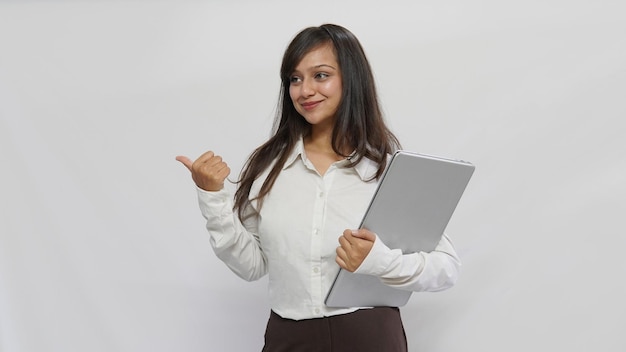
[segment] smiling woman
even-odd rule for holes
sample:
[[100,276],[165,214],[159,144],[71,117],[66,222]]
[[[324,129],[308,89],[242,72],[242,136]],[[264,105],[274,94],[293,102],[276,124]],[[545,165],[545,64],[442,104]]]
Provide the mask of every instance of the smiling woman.
[[289,91],[291,99],[297,111],[312,125],[314,130],[320,126],[330,126],[334,123],[335,115],[341,100],[342,81],[335,53],[333,47],[329,45],[322,45],[304,56],[291,77]]
[[407,341],[399,309],[395,307],[355,307],[335,308],[324,305],[324,298],[340,268],[385,278],[389,285],[417,291],[439,291],[451,286],[456,282],[459,260],[449,239],[445,236],[433,252],[404,254],[385,246],[377,235],[366,229],[355,229],[377,186],[391,153],[399,147],[399,142],[386,125],[379,107],[372,72],[360,43],[350,31],[338,25],[327,24],[322,26],[306,28],[295,37],[285,52],[281,69],[282,86],[281,109],[277,114],[274,135],[252,153],[243,169],[233,203],[223,184],[231,170],[221,157],[209,150],[194,162],[186,157],[177,157],[190,171],[197,186],[200,205],[215,253],[232,271],[245,280],[256,280],[269,273],[270,316],[265,335],[265,351],[362,351],[407,351]]
[[[337,237],[354,223],[349,214],[359,212],[362,184],[352,178],[375,172],[375,155],[352,168],[332,166],[320,177],[310,161],[312,151],[281,161],[275,186],[264,200],[262,215],[280,208],[280,221],[262,221],[258,231],[266,242],[286,227],[290,232],[277,247],[263,246],[266,257],[300,258],[295,267],[271,266],[267,275],[254,283],[239,279],[211,251],[208,234],[197,223],[196,187],[188,178],[188,170],[172,160],[175,153],[195,154],[212,147],[238,172],[250,152],[267,140],[279,81],[288,79],[309,50],[332,41],[342,82],[342,100],[336,116],[336,146],[374,146],[363,153],[378,153],[376,128],[366,128],[358,117],[375,115],[374,101],[360,102],[372,87],[358,48],[327,34],[293,49],[283,73],[278,74],[283,53],[292,36],[311,23],[339,22],[358,35],[373,67],[387,121],[406,149],[473,160],[480,168],[448,230],[464,266],[455,287],[441,294],[415,294],[401,312],[410,350],[435,352],[626,351],[626,294],[623,217],[626,212],[625,116],[626,2],[610,0],[554,1],[319,1],[309,9],[294,11],[293,1],[164,0],[160,1],[0,1],[0,335],[0,351],[15,352],[48,351],[81,352],[142,351],[260,351],[269,311],[268,296],[287,305],[293,298],[274,285],[276,277],[293,274],[290,288],[308,288],[312,298],[300,308],[313,315],[325,287],[311,287],[335,267]],[[285,114],[278,146],[264,154],[269,161],[249,173],[260,176],[247,200],[256,197],[291,136],[308,133],[309,123],[296,111],[288,91],[282,91],[279,109]],[[230,238],[211,230],[221,257],[226,257]],[[289,177],[307,160],[306,180]],[[321,33],[315,29],[304,32],[309,39]],[[272,295],[265,293],[271,275]],[[293,302],[305,302],[300,293]]]
[[289,95],[296,110],[311,126],[310,134],[305,138],[304,145],[309,159],[320,174],[324,174],[332,163],[340,160],[352,151],[348,149],[343,150],[341,154],[337,153],[333,150],[330,142],[337,111],[341,101],[342,91],[342,81],[334,49],[331,45],[326,44],[312,50],[304,56],[291,77],[290,82]]

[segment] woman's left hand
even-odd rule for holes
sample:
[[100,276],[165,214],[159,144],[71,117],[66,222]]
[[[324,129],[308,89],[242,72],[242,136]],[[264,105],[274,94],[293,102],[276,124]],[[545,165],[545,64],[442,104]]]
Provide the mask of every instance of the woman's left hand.
[[354,230],[346,229],[339,238],[340,245],[335,252],[337,253],[336,260],[337,264],[342,268],[351,272],[354,272],[362,263],[369,253],[376,239],[376,235],[371,231],[364,229]]

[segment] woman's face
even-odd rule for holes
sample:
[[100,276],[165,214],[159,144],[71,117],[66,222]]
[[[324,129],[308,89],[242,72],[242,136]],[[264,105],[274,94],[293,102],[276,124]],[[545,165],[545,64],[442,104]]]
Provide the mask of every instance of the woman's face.
[[295,109],[312,125],[320,127],[332,127],[342,97],[342,79],[337,59],[332,46],[328,44],[317,47],[305,55],[296,67],[290,78],[289,93]]

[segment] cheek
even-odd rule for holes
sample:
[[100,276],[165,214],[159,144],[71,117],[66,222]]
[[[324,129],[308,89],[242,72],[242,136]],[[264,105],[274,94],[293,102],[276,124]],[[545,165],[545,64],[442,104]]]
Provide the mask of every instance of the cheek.
[[295,101],[297,100],[298,96],[298,90],[292,86],[290,86],[289,89],[289,94],[291,99],[295,106]]
[[335,81],[331,82],[329,82],[324,85],[320,88],[320,92],[324,92],[322,93],[327,96],[332,96],[336,98],[340,98],[342,93],[342,88],[341,84]]

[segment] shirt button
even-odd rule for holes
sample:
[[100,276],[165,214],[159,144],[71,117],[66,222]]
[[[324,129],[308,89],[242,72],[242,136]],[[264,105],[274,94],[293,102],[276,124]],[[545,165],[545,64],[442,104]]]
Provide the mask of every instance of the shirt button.
[[324,192],[319,192],[319,196],[321,199],[324,195]]
[[319,229],[314,229],[314,234],[317,235],[319,234]]
[[319,273],[319,268],[318,267],[314,267],[313,270],[314,273]]
[[314,311],[314,313],[317,314],[315,315],[320,314],[320,309],[319,308],[315,308]]

